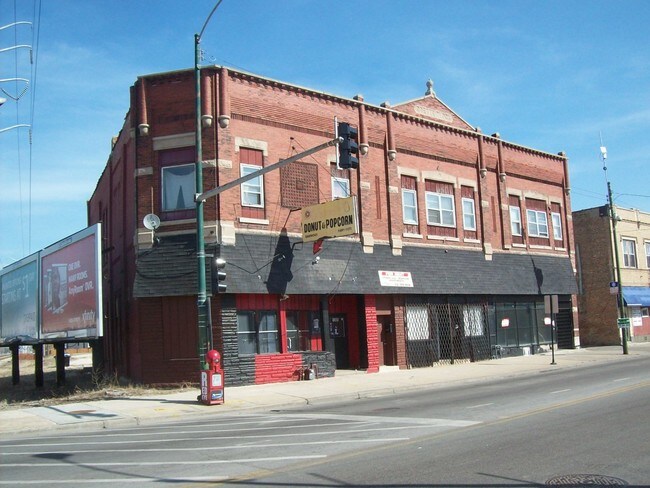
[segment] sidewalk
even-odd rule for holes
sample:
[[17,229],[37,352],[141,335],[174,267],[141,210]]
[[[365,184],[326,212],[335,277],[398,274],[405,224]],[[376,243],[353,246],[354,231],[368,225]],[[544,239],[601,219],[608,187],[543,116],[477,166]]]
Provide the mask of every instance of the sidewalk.
[[551,365],[551,352],[529,356],[509,357],[496,360],[404,370],[393,369],[373,374],[351,371],[338,371],[336,377],[305,381],[234,387],[225,387],[225,404],[208,406],[197,402],[198,388],[168,395],[121,397],[88,402],[0,411],[0,434],[54,431],[58,429],[96,429],[140,425],[170,419],[197,419],[201,415],[249,411],[382,396],[402,392],[508,378],[522,375],[558,371],[616,361],[626,361],[641,357],[650,357],[650,343],[629,343],[629,355],[623,355],[621,346],[611,346],[572,350],[560,350],[555,353],[555,365]]

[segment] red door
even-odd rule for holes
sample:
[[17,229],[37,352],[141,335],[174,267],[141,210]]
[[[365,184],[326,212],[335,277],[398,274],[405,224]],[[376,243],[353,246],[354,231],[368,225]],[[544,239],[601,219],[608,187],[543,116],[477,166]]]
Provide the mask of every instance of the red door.
[[392,320],[392,316],[388,315],[377,316],[379,344],[379,364],[382,365],[392,366],[397,364],[395,341],[395,329]]

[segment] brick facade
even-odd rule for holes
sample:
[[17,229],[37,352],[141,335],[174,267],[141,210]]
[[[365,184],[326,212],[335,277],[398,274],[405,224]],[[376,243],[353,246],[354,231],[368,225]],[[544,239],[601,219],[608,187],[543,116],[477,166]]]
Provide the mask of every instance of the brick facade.
[[[617,295],[610,293],[610,282],[618,281],[614,251],[614,234],[608,207],[603,206],[574,212],[575,238],[578,254],[580,295],[578,296],[581,343],[586,346],[617,345],[621,343],[621,336],[617,324],[617,319],[621,313],[617,306]],[[621,267],[621,279],[623,290],[627,287],[647,288],[650,296],[650,266],[646,252],[646,243],[650,243],[650,214],[639,210],[615,207],[614,212],[618,217],[616,226],[618,242],[619,263]],[[650,319],[647,315],[648,307],[626,306],[622,312],[634,321],[627,335],[631,340],[644,342],[650,339]],[[633,242],[636,253],[635,263],[625,262],[623,241]]]
[[[350,193],[357,197],[360,234],[350,237],[369,258],[381,247],[388,247],[396,259],[413,248],[474,252],[490,263],[495,256],[546,256],[575,265],[567,158],[504,141],[498,134],[485,135],[444,104],[430,89],[425,96],[396,106],[367,104],[362,97],[344,98],[229,69],[210,66],[202,69],[202,114],[213,122],[202,129],[203,181],[205,191],[240,178],[242,165],[267,166],[334,137],[333,118],[358,126],[361,146],[368,148],[357,171],[334,171],[336,177],[349,177]],[[195,126],[193,72],[188,70],[140,77],[131,90],[131,107],[88,207],[89,223],[102,221],[109,230],[104,243],[107,274],[105,278],[109,367],[123,375],[145,382],[170,382],[191,380],[199,362],[191,350],[196,337],[196,288],[183,264],[191,251],[178,255],[178,260],[162,262],[169,276],[156,282],[143,263],[169,240],[195,232],[195,210],[188,204],[165,210],[162,169],[192,164]],[[332,280],[327,291],[288,295],[284,290],[263,295],[252,285],[237,293],[215,296],[212,305],[214,345],[222,351],[226,385],[295,380],[299,371],[314,362],[324,376],[341,364],[371,372],[380,370],[380,316],[384,316],[394,346],[385,362],[408,368],[404,290],[379,285],[370,293],[341,292],[333,269],[347,269],[343,256],[329,269],[310,267],[314,290]],[[332,199],[334,147],[264,175],[261,205],[243,205],[241,186],[204,202],[205,241],[207,246],[236,247],[246,279],[288,277],[305,271],[275,258],[293,254],[302,232],[300,207]],[[238,313],[242,310],[271,310],[277,312],[279,343],[277,355],[240,355]],[[311,351],[289,351],[287,311],[296,311],[299,321],[319,319],[323,337],[311,337]],[[279,236],[285,247],[270,248],[267,262],[245,261],[247,236]],[[534,209],[548,217],[548,237],[530,237],[525,211]],[[404,222],[403,200],[404,181],[409,181],[417,203],[415,222]],[[514,197],[521,203],[523,237],[512,236],[509,204]],[[454,204],[441,226],[430,203],[432,194]],[[346,328],[344,338],[327,337],[334,316],[341,316]],[[144,216],[152,212],[159,216],[163,225],[153,233],[142,225]],[[563,240],[552,239],[551,211],[561,215]],[[464,202],[473,203],[474,227],[465,225]],[[379,295],[392,297],[387,310],[378,310]],[[146,293],[135,289],[146,279],[154,283]],[[578,326],[574,317],[570,332],[578,343]],[[486,286],[480,293],[488,297],[499,293]],[[430,290],[414,288],[413,293],[428,294]],[[448,295],[467,293],[449,288]],[[150,291],[165,286],[166,292]],[[542,293],[540,289],[521,293]]]

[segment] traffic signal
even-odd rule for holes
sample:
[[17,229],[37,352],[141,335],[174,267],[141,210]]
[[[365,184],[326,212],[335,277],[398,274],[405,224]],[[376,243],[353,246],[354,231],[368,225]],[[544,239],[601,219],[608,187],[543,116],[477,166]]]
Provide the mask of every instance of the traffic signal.
[[340,142],[338,147],[339,155],[339,162],[338,164],[341,169],[357,169],[359,165],[358,155],[359,151],[358,140],[358,130],[349,124],[341,121],[337,126],[337,131]]
[[215,258],[212,262],[212,294],[225,293],[227,289],[227,285],[225,282],[227,275],[224,269],[226,265],[226,261],[221,258]]

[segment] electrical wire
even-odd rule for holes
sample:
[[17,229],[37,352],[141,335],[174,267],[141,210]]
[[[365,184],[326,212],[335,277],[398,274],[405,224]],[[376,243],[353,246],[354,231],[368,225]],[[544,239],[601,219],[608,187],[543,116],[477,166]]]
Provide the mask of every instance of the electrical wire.
[[34,7],[32,30],[32,49],[33,53],[31,57],[31,93],[29,123],[29,186],[28,225],[28,253],[31,253],[32,221],[32,182],[33,160],[33,136],[35,115],[36,93],[36,87],[38,64],[38,57],[40,42],[40,24],[42,8],[42,4],[41,0],[35,0]]

